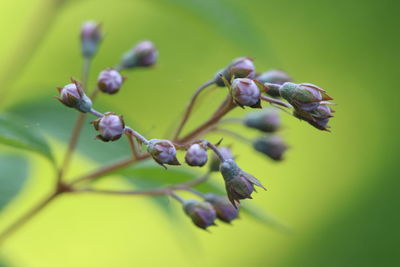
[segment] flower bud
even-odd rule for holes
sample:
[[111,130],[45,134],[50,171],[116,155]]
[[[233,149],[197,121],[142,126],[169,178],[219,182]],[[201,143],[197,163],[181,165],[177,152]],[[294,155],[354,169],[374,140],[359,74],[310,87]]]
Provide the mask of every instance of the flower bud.
[[191,166],[197,166],[201,167],[205,165],[208,159],[208,155],[206,149],[200,144],[194,144],[190,146],[186,153],[185,158],[186,163]]
[[231,87],[232,89],[232,96],[234,100],[238,105],[242,107],[247,106],[255,108],[260,108],[261,106],[260,101],[260,97],[261,95],[260,90],[254,81],[250,79],[246,78],[237,78],[239,79],[234,79]]
[[205,200],[211,204],[216,212],[218,218],[223,221],[229,223],[238,217],[238,209],[234,207],[230,201],[225,196],[221,196],[213,194],[207,194],[204,196]]
[[143,41],[139,43],[135,46],[135,47],[124,54],[121,60],[121,67],[123,68],[146,67],[147,67],[151,66],[155,64],[158,56],[158,53],[154,45],[151,41]]
[[299,112],[295,110],[294,112],[294,116],[306,121],[311,125],[318,129],[323,130],[329,131],[330,126],[327,125],[331,117],[333,117],[333,111],[329,106],[329,105],[333,105],[333,103],[322,101],[318,107],[311,111],[307,114],[309,116],[304,116],[304,114]]
[[279,89],[280,95],[296,108],[307,112],[312,110],[319,106],[319,102],[324,100],[328,100],[332,99],[326,94],[324,90],[315,85],[308,83],[297,84],[288,82],[285,82]]
[[87,21],[82,25],[81,30],[81,38],[82,50],[83,56],[89,58],[94,56],[94,55],[97,51],[99,45],[102,38],[102,32],[101,34],[100,24],[97,23],[93,21]]
[[151,140],[150,140],[147,146],[147,150],[148,152],[153,158],[156,162],[164,167],[165,167],[164,164],[175,165],[180,165],[180,164],[176,157],[176,150],[173,144],[168,140],[153,139]]
[[[258,75],[255,79],[261,83],[263,84],[266,83],[276,84],[281,85],[292,80],[290,76],[285,72],[281,70],[269,70]],[[275,97],[279,97],[280,96],[279,92],[279,88],[275,87],[272,87],[266,92],[270,95]]]
[[200,228],[205,229],[210,226],[215,225],[214,220],[215,222],[216,216],[216,212],[211,204],[207,202],[201,202],[194,200],[188,200],[184,202],[183,208],[186,214],[191,218],[193,223]]
[[270,158],[276,161],[280,161],[283,159],[283,155],[284,153],[288,148],[280,136],[274,135],[269,135],[264,137],[256,139],[253,143],[253,146],[255,150],[264,154]]
[[[211,157],[210,164],[210,171],[215,172],[219,171],[219,169],[221,162],[218,156],[214,153],[213,153]],[[229,148],[227,147],[221,147],[219,148],[218,149],[221,154],[222,154],[225,159],[232,159],[234,158]]]
[[96,136],[99,139],[105,142],[113,141],[117,140],[121,137],[124,132],[125,126],[122,116],[119,116],[114,113],[110,112],[106,112],[104,116],[92,122],[94,126],[94,127],[100,134]]
[[237,207],[237,202],[239,203],[241,199],[248,199],[246,198],[252,199],[251,194],[255,191],[254,184],[264,189],[266,189],[263,186],[256,178],[240,169],[240,167],[236,164],[234,160],[228,159],[220,164],[220,171],[225,181],[226,190],[227,192],[228,198],[235,207]]
[[101,71],[98,77],[98,87],[102,92],[110,94],[114,94],[118,92],[124,80],[124,79],[119,72],[113,69],[108,69]]
[[69,107],[74,108],[80,111],[81,112],[86,113],[90,111],[92,107],[92,102],[89,97],[87,97],[82,88],[81,84],[75,80],[71,79],[73,83],[68,84],[63,87],[57,87],[57,88],[60,93],[60,97],[57,97],[58,100],[65,105]]
[[215,76],[215,82],[218,86],[222,87],[226,86],[223,80],[220,76],[223,75],[227,81],[231,81],[232,77],[239,78],[253,78],[255,75],[255,68],[252,59],[247,57],[242,57],[234,59],[227,67],[226,67],[218,72]]
[[252,128],[257,129],[264,132],[274,132],[278,130],[281,126],[281,123],[280,118],[278,112],[275,108],[264,108],[263,110],[249,113],[245,118],[244,120],[244,124],[248,127]]

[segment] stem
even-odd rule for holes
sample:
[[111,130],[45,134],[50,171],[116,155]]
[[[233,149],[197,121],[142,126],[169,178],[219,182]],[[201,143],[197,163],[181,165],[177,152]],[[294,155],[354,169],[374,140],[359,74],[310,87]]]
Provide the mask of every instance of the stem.
[[135,137],[136,138],[142,143],[147,145],[150,142],[147,139],[137,132],[131,128],[129,127],[125,127],[125,133],[129,134]]
[[92,60],[92,58],[90,57],[84,57],[83,64],[82,73],[81,78],[82,76],[82,82],[84,90],[88,91],[87,88],[88,81],[89,77],[89,73]]
[[178,141],[180,143],[186,143],[191,140],[202,134],[215,124],[225,115],[236,107],[236,105],[232,100],[231,96],[228,96],[225,100],[220,106],[211,118],[194,130]]
[[98,118],[105,116],[103,114],[97,111],[92,108],[89,112],[90,113],[97,117],[100,117]]
[[182,198],[173,192],[169,192],[171,193],[169,195],[173,198],[177,200],[179,202],[183,204],[185,202],[183,198]]
[[268,102],[271,104],[274,104],[282,106],[287,108],[291,108],[292,106],[289,104],[284,102],[267,96],[261,95],[261,100]]
[[132,154],[133,159],[134,158],[137,158],[139,154],[139,153],[137,145],[138,145],[136,140],[133,136],[129,134],[125,134],[129,142]]
[[0,235],[0,243],[4,242],[9,236],[25,224],[39,212],[45,207],[54,199],[59,195],[62,193],[56,191],[46,198],[40,202],[16,221],[3,231]]
[[129,158],[109,165],[98,169],[92,172],[81,177],[77,178],[70,183],[70,186],[86,181],[97,178],[101,176],[105,175],[111,172],[130,165],[131,164],[148,158],[151,156],[147,153],[139,155],[138,156],[137,158]]
[[221,162],[225,161],[226,160],[225,158],[215,145],[209,142],[207,142],[207,147],[208,147],[213,150],[213,152],[217,155]]
[[214,84],[214,80],[209,80],[200,86],[193,94],[190,99],[183,116],[181,121],[177,129],[173,138],[173,140],[177,140],[185,125],[189,118],[194,107],[194,105],[197,99],[201,92],[209,86],[213,84]]

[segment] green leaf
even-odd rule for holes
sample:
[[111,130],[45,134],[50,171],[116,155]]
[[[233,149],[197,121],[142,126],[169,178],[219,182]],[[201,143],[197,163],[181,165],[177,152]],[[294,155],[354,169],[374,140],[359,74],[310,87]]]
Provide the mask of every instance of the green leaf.
[[54,162],[54,159],[50,148],[44,137],[40,133],[37,127],[31,125],[25,121],[15,116],[7,114],[0,114],[0,143],[10,146],[38,153],[46,157],[51,161]]
[[0,210],[2,210],[20,191],[28,177],[28,163],[26,159],[22,157],[13,155],[0,155]]

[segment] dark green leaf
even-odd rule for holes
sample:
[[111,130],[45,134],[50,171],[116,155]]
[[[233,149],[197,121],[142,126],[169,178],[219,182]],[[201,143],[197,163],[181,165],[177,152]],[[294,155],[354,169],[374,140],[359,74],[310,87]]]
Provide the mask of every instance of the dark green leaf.
[[10,146],[35,152],[40,154],[48,158],[49,160],[54,161],[50,148],[44,137],[40,133],[37,127],[15,116],[8,114],[0,114],[0,143]]
[[28,163],[26,159],[19,156],[1,155],[0,156],[0,211],[19,193],[25,182],[28,176]]

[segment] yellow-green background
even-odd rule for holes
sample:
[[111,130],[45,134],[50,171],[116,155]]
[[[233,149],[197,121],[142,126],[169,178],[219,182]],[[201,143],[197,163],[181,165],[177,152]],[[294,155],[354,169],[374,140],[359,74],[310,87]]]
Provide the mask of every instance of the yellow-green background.
[[[1,248],[1,256],[12,266],[58,267],[69,266],[366,266],[398,266],[400,262],[400,235],[398,155],[398,86],[399,65],[398,50],[399,34],[398,5],[396,1],[347,1],[343,0],[329,1],[307,0],[303,1],[155,0],[105,0],[67,1],[60,10],[47,9],[52,0],[31,0],[9,1],[2,0],[0,12],[1,37],[0,48],[0,70],[4,83],[0,85],[1,109],[6,109],[21,101],[31,101],[35,98],[55,95],[54,86],[66,84],[70,76],[80,77],[81,64],[77,34],[81,21],[92,19],[102,21],[106,36],[94,63],[91,81],[102,68],[114,65],[125,50],[139,40],[152,39],[160,51],[159,63],[152,71],[142,70],[127,73],[129,78],[120,94],[111,97],[101,96],[99,102],[102,107],[123,113],[129,122],[135,122],[145,133],[154,137],[162,135],[181,111],[192,90],[233,58],[239,56],[254,56],[258,71],[277,67],[286,70],[299,82],[312,82],[326,89],[338,104],[336,116],[332,121],[332,133],[321,132],[285,114],[283,135],[291,147],[284,162],[275,164],[257,155],[244,145],[237,143],[234,148],[241,166],[261,179],[269,190],[256,195],[252,202],[291,227],[292,233],[286,234],[265,226],[245,216],[232,226],[222,225],[213,228],[211,234],[191,227],[189,220],[175,225],[168,222],[162,212],[144,198],[92,196],[66,196],[59,199],[8,240]],[[30,179],[22,192],[0,216],[0,225],[4,227],[49,191],[53,183],[53,173],[47,162],[39,156],[29,155],[31,159]],[[31,39],[40,28],[48,30],[29,61],[19,58],[20,66],[12,66],[14,52],[22,47],[24,57],[30,54]],[[81,155],[75,158],[72,176],[96,166],[92,161]],[[204,110],[210,109],[224,93],[219,90],[211,100],[203,99]],[[51,140],[58,156],[62,155],[64,143]],[[197,112],[194,121],[201,120],[203,112]],[[50,113],[65,109],[60,105]],[[14,80],[4,79],[4,73]],[[234,142],[228,138],[224,142]]]

